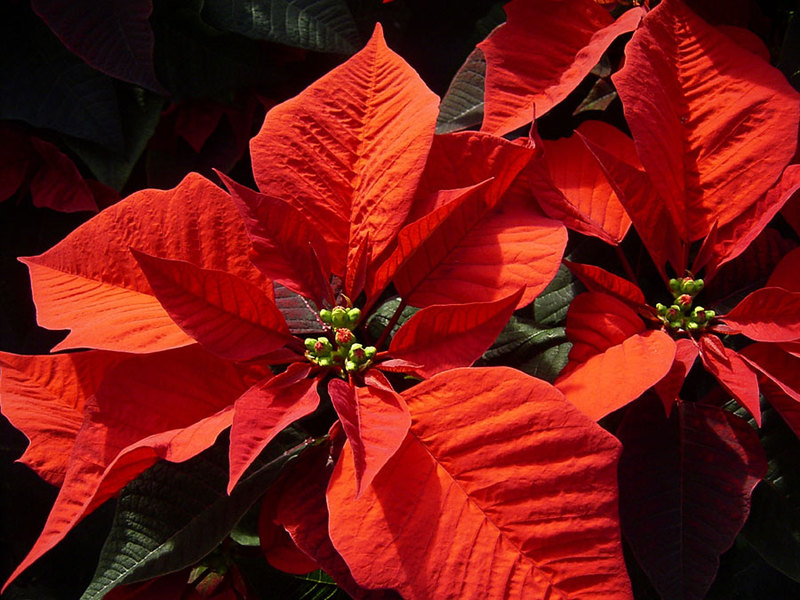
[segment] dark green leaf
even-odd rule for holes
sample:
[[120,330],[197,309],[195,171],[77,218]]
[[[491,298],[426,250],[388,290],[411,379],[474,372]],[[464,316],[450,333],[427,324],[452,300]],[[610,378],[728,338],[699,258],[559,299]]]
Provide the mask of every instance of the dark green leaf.
[[797,468],[800,463],[800,441],[773,408],[763,403],[760,437],[768,458],[768,471],[763,481],[759,483],[753,495],[750,516],[742,533],[747,540],[768,564],[800,583],[800,473]]
[[[400,298],[396,297],[388,300],[381,305],[370,314],[366,324],[367,330],[372,340],[378,340],[389,323],[400,304]],[[393,327],[386,343],[391,340],[402,325],[415,313],[420,309],[406,305],[399,318]]]
[[570,303],[582,289],[581,285],[564,265],[561,265],[555,277],[543,292],[533,302],[533,314],[535,322],[541,327],[554,326],[564,324]]
[[346,600],[350,598],[344,591],[337,587],[334,581],[323,571],[317,571],[304,575],[292,575],[275,569],[268,564],[261,554],[244,556],[237,560],[237,565],[247,581],[256,593],[256,597],[262,600]]
[[122,122],[124,141],[124,148],[122,152],[109,152],[96,144],[75,139],[67,140],[67,144],[89,168],[99,181],[110,187],[120,191],[127,181],[134,167],[144,150],[158,123],[164,101],[162,97],[138,87],[123,85],[118,85],[120,106],[125,118]]
[[475,48],[457,72],[440,105],[440,110],[435,131],[439,134],[447,133],[481,125],[483,119],[484,99],[484,86],[486,66],[485,57],[480,49]]
[[349,54],[354,52],[359,44],[358,34],[354,20],[344,0],[205,0],[201,16],[207,23],[221,30],[241,34],[249,38],[263,40],[316,51]]
[[117,149],[122,147],[122,134],[118,104],[113,80],[88,66],[65,48],[45,25],[32,14],[27,3],[5,2],[0,10],[0,49],[2,56],[0,63],[0,118],[22,120],[36,127],[47,128],[75,137],[91,141],[109,149]]
[[796,11],[792,11],[790,15],[788,24],[780,54],[780,60],[777,66],[784,74],[790,82],[795,88],[800,90],[800,14]]
[[185,463],[159,462],[125,487],[120,494],[113,527],[105,544],[93,581],[84,594],[83,600],[99,599],[116,585],[140,581],[176,571],[194,564],[215,548],[228,534],[237,522],[266,490],[287,464],[312,442],[299,430],[290,427],[271,443],[230,495],[225,494],[228,475],[227,436],[222,436],[215,446]]

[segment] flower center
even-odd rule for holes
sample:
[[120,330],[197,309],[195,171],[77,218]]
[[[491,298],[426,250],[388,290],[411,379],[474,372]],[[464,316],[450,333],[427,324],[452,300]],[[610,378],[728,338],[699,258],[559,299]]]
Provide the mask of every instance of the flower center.
[[703,331],[715,316],[715,312],[698,305],[693,307],[695,296],[701,292],[704,286],[703,280],[684,277],[679,279],[671,279],[668,284],[673,296],[673,302],[670,306],[660,303],[656,304],[657,315],[667,331],[677,334]]
[[361,317],[361,311],[357,308],[349,308],[341,306],[337,306],[330,310],[322,309],[319,314],[322,321],[330,330],[329,335],[316,338],[306,338],[304,342],[306,350],[305,357],[311,362],[323,367],[338,367],[342,373],[362,371],[371,365],[377,351],[374,346],[364,346],[358,342],[354,330]]

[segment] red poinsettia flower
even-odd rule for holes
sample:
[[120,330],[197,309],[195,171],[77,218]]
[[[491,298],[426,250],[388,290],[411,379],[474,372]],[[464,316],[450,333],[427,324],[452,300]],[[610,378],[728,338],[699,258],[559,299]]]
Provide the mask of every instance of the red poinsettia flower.
[[[334,469],[307,473],[319,490],[306,514],[299,503],[279,520],[316,562],[358,587],[399,589],[406,597],[431,597],[459,582],[469,594],[499,597],[504,589],[541,595],[558,591],[628,598],[630,592],[619,547],[615,485],[618,445],[548,384],[507,369],[454,369],[471,363],[488,347],[514,309],[529,302],[555,274],[566,241],[564,226],[543,216],[530,201],[528,179],[517,176],[533,155],[532,148],[473,132],[432,141],[437,101],[411,69],[385,47],[379,28],[366,48],[297,97],[274,108],[250,146],[259,193],[225,180],[231,195],[195,174],[170,191],[142,190],[97,216],[43,255],[27,258],[41,325],[72,330],[56,349],[89,349],[80,353],[39,357],[4,355],[0,390],[4,414],[32,440],[24,460],[62,487],[41,537],[12,578],[60,540],[84,516],[159,459],[183,462],[209,447],[223,429],[231,426],[231,486],[275,433],[316,409],[323,380],[347,438]],[[364,314],[391,283],[406,304],[423,308],[398,331],[385,354],[361,342],[363,313],[351,304],[362,297]],[[402,393],[395,392],[379,369],[402,369],[430,379]],[[373,560],[391,563],[374,579]],[[282,373],[273,376],[269,364],[289,364]],[[413,578],[399,566],[414,558]],[[525,502],[525,523],[518,523],[519,502]],[[542,461],[553,464],[545,478],[539,470]],[[378,537],[385,554],[371,552]],[[555,514],[571,517],[553,524]],[[322,515],[318,530],[308,529]],[[56,447],[71,454],[52,455]]]

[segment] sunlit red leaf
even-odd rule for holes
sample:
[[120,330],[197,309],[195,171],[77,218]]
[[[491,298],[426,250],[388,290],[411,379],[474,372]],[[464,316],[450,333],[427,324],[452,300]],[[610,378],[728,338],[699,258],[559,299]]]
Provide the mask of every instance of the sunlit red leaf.
[[271,280],[285,286],[297,293],[318,303],[324,298],[333,304],[329,279],[331,271],[326,242],[320,233],[302,214],[298,209],[281,200],[258,193],[238,184],[225,175],[219,174],[228,188],[241,213],[253,246],[252,259],[255,265]]
[[575,0],[568,2],[553,0],[530,2],[515,0],[504,7],[508,17],[507,22],[478,46],[484,53],[487,64],[485,88],[485,113],[482,130],[497,135],[503,135],[531,122],[534,112],[537,118],[543,115],[569,95],[589,73],[609,46],[619,35],[632,31],[642,17],[640,8],[628,11],[615,21],[606,10],[593,0]]
[[41,356],[22,356],[0,352],[0,392],[2,413],[15,427],[26,435],[30,443],[19,461],[34,469],[43,479],[57,486],[63,482],[73,444],[84,419],[84,406],[86,399],[96,391],[106,373],[123,359],[126,355],[99,351]]
[[136,193],[93,218],[42,255],[20,259],[29,267],[39,324],[50,329],[71,329],[70,334],[55,349],[92,348],[142,353],[157,351],[190,344],[194,341],[175,324],[153,294],[144,274],[129,249],[133,247],[152,255],[187,261],[204,268],[230,272],[251,282],[271,295],[271,286],[248,259],[250,243],[240,219],[227,194],[207,180],[196,174],[190,174],[176,188],[167,191],[145,190]]
[[340,379],[333,379],[329,382],[328,389],[334,407],[339,415],[342,426],[353,450],[355,472],[352,485],[357,497],[361,495],[392,456],[397,452],[405,437],[410,425],[411,419],[405,400],[393,390],[384,376],[379,373],[373,373],[365,375],[365,386],[356,387]]
[[[534,183],[533,190],[537,201],[548,216],[563,220],[568,227],[587,235],[598,237],[611,244],[617,245],[622,241],[631,225],[631,221],[597,160],[578,136],[552,141],[543,141],[544,152],[543,165],[554,189]],[[588,137],[631,166],[641,169],[633,143],[629,138],[616,129],[604,123],[590,121],[582,124],[576,131]]]
[[347,443],[332,476],[328,493],[331,540],[348,564],[357,583],[370,588],[392,588],[408,599],[504,598],[631,598],[631,593],[621,554],[617,521],[616,464],[619,447],[615,439],[577,412],[551,385],[508,368],[468,368],[443,372],[403,393],[414,419],[404,445],[358,499],[351,484],[354,474],[352,449]]
[[629,304],[636,306],[645,304],[644,294],[635,284],[600,267],[593,265],[576,263],[566,260],[562,261],[590,292],[598,292],[611,295]]
[[144,272],[155,296],[173,319],[183,330],[207,349],[223,358],[234,360],[246,360],[262,356],[284,346],[291,338],[287,324],[277,307],[257,286],[230,273],[201,268],[187,262],[162,259],[131,249]]
[[676,400],[686,377],[694,364],[699,353],[698,344],[688,337],[675,340],[676,348],[675,360],[667,375],[654,386],[654,390],[658,395],[664,405],[666,417],[670,416],[672,407]]
[[620,465],[620,507],[623,531],[639,563],[662,598],[704,598],[716,574],[720,555],[732,545],[749,512],[751,492],[766,471],[766,459],[757,434],[746,421],[720,408],[694,403],[680,403],[669,419],[665,418],[663,409],[657,399],[651,397],[631,407],[617,433],[624,446]]
[[494,302],[453,305],[434,305],[418,311],[401,327],[392,339],[389,350],[392,357],[421,365],[415,372],[423,378],[428,378],[439,372],[458,367],[469,366],[490,347],[511,317],[524,290],[520,290],[508,297]]
[[759,402],[759,394],[757,378],[755,373],[741,357],[733,350],[724,346],[717,336],[709,335],[702,335],[699,342],[700,355],[705,369],[714,376],[724,389],[734,397],[752,415],[759,427],[761,423],[761,412]]
[[555,384],[568,400],[589,417],[596,420],[630,403],[667,375],[675,359],[676,347],[674,340],[664,332],[652,330],[634,335],[579,364],[558,378]]
[[250,143],[255,179],[261,192],[290,203],[302,212],[328,242],[333,271],[342,277],[351,268],[360,244],[368,237],[371,249],[369,264],[389,246],[406,219],[434,132],[438,102],[419,77],[401,58],[386,47],[381,27],[377,26],[374,35],[366,47],[342,65],[327,74],[296,97],[275,107],[268,113],[261,131]]
[[728,326],[754,340],[768,342],[788,342],[800,338],[800,292],[790,292],[778,287],[767,287],[756,290],[747,296],[726,314],[720,317]]
[[627,47],[624,68],[613,76],[640,158],[684,241],[693,241],[705,237],[715,221],[720,228],[729,223],[750,206],[775,183],[795,151],[800,110],[797,94],[779,71],[767,67],[762,59],[746,50],[700,19],[678,0],[665,0],[646,15]]
[[220,432],[231,425],[233,401],[247,388],[241,372],[232,364],[217,358],[194,345],[165,352],[129,358],[109,371],[94,396],[87,399],[85,421],[76,438],[63,484],[42,532],[31,551],[14,572],[6,585],[57,543],[86,515],[115,494],[130,481],[160,459],[181,462],[193,457],[212,445]]
[[250,388],[236,400],[230,439],[230,451],[229,455],[230,473],[228,492],[230,493],[247,468],[272,439],[293,422],[312,413],[319,405],[319,395],[317,391],[318,378],[308,378],[311,368],[311,363],[295,363],[288,366],[287,370],[273,378],[262,381]]

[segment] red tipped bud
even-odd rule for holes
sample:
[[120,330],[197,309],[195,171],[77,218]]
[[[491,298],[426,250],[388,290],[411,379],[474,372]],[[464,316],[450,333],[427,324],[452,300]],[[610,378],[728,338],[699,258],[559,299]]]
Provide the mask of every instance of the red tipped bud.
[[338,328],[335,333],[335,340],[338,345],[343,346],[347,346],[351,344],[355,341],[355,336],[350,329],[342,328]]

